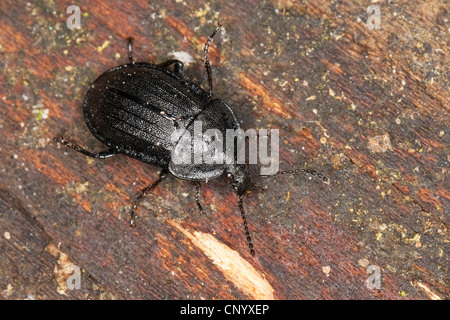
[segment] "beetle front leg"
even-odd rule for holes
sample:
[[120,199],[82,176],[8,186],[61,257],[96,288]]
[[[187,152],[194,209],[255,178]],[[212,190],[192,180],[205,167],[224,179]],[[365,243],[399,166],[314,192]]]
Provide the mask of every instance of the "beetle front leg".
[[62,137],[55,137],[53,140],[62,144],[65,146],[85,155],[93,158],[104,159],[114,156],[116,154],[115,150],[111,149],[106,150],[96,153],[91,152],[81,147],[66,140]]
[[128,56],[129,62],[130,64],[134,64],[133,51],[133,45],[134,39],[132,37],[128,37],[130,38],[127,38],[128,46]]

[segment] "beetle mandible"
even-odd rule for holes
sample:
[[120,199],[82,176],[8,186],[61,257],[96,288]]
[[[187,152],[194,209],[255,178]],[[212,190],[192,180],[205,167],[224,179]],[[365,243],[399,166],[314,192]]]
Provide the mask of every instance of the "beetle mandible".
[[[128,38],[128,54],[129,62],[106,71],[95,80],[86,94],[83,105],[83,111],[86,124],[94,136],[109,148],[105,150],[94,153],[68,141],[62,137],[56,137],[54,140],[87,156],[100,159],[106,159],[118,154],[124,154],[162,169],[158,179],[142,190],[133,203],[130,216],[130,225],[135,226],[135,214],[138,203],[170,174],[178,178],[196,182],[195,198],[199,210],[203,212],[198,196],[200,183],[214,179],[225,174],[231,178],[231,185],[237,196],[237,202],[243,222],[247,242],[251,255],[256,256],[248,226],[243,204],[243,198],[251,189],[257,187],[253,183],[245,164],[205,164],[177,164],[172,157],[178,142],[170,141],[174,131],[180,128],[192,133],[194,121],[201,121],[204,130],[211,128],[217,129],[223,132],[228,129],[240,129],[239,122],[230,107],[223,101],[212,97],[213,82],[210,62],[207,57],[210,44],[213,38],[220,29],[220,24],[208,38],[205,45],[203,58],[209,85],[208,92],[183,77],[183,63],[178,60],[171,60],[158,64],[135,62],[133,58],[132,38]],[[294,174],[305,172],[315,175],[325,182],[329,182],[328,178],[315,170],[299,169],[277,173],[281,174]],[[173,66],[173,71],[168,68]]]

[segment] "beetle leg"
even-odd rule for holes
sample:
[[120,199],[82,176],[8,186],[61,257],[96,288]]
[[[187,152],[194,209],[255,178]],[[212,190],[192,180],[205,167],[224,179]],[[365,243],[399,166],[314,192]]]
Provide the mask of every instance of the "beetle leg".
[[265,188],[260,185],[256,184],[255,184],[251,187],[251,191],[256,190],[255,192],[265,192],[266,190]]
[[203,60],[204,58],[204,64],[206,69],[209,87],[209,95],[212,96],[213,85],[212,76],[211,66],[210,62],[207,57],[208,52],[211,41],[212,43],[213,38],[220,29],[222,25],[218,25],[213,32],[208,38],[204,48],[204,55]]
[[138,204],[142,199],[145,196],[151,191],[161,182],[168,176],[168,171],[166,170],[162,170],[158,179],[154,182],[142,190],[141,194],[137,197],[133,204],[130,217],[130,226],[135,226],[134,222],[135,218],[135,214],[136,208]]
[[199,193],[199,191],[201,184],[199,182],[195,182],[196,187],[195,194],[195,200],[199,209],[202,214],[205,214],[205,212],[200,202],[198,197]]
[[131,37],[130,37],[127,39],[128,43],[128,56],[129,62],[130,64],[134,64],[133,53],[133,43],[134,39]]
[[181,61],[174,59],[158,64],[159,68],[160,67],[166,68],[174,64],[174,72],[177,74],[182,75],[184,67],[183,61],[182,63]]
[[111,149],[106,150],[96,153],[91,152],[85,149],[66,140],[62,137],[58,138],[56,137],[55,136],[54,141],[59,142],[65,146],[92,158],[105,159],[110,157],[116,155],[116,154],[115,150]]

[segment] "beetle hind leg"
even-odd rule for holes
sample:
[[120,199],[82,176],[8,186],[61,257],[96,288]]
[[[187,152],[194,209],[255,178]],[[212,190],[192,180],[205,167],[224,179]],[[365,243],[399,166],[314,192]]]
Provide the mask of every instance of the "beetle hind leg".
[[162,170],[158,179],[148,186],[142,190],[141,194],[137,197],[133,204],[130,216],[130,226],[135,226],[135,213],[137,206],[142,199],[150,192],[158,186],[160,182],[162,182],[168,175],[168,171],[166,170]]
[[95,153],[89,151],[81,147],[66,140],[62,137],[55,137],[54,140],[55,141],[60,143],[67,147],[85,155],[93,158],[104,159],[114,156],[116,154],[115,150],[111,149],[109,149]]

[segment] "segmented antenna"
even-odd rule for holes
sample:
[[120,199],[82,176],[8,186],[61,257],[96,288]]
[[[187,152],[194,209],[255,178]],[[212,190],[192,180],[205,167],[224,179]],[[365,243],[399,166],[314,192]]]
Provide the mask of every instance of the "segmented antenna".
[[[291,175],[302,174],[306,173],[315,176],[320,179],[323,183],[330,184],[330,179],[327,177],[322,173],[316,170],[307,168],[305,169],[300,169],[288,170],[277,172],[277,175]],[[259,175],[262,177],[272,177],[269,175]]]
[[213,87],[212,75],[211,66],[210,62],[207,57],[208,53],[209,47],[213,39],[213,38],[220,29],[222,25],[218,25],[210,36],[209,36],[205,45],[203,59],[207,74],[209,87],[209,92],[208,92],[211,97],[212,93]]
[[245,212],[243,206],[243,201],[242,203],[243,196],[237,196],[237,199],[238,205],[240,209],[244,227],[247,243],[250,250],[250,252],[253,257],[255,256],[255,252],[254,248],[247,223]]

